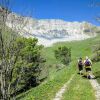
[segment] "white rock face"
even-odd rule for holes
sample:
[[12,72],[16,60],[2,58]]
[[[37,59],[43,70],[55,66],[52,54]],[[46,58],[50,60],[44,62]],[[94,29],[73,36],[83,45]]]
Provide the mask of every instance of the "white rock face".
[[16,31],[21,35],[28,38],[30,37],[34,38],[34,37],[38,38],[39,44],[43,44],[45,46],[50,46],[54,43],[64,41],[66,41],[81,40],[85,39],[95,36],[96,36],[96,34],[94,30],[93,29],[95,26],[87,22],[67,22],[62,20],[56,19],[49,19],[41,20],[37,20],[27,17],[22,17],[14,13],[10,13],[8,16],[7,20],[6,25]]

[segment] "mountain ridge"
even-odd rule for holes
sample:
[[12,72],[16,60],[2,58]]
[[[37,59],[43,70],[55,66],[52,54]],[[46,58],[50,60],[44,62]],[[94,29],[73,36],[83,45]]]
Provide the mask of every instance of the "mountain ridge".
[[81,40],[93,37],[97,35],[96,28],[97,30],[97,26],[94,25],[85,21],[81,22],[76,21],[72,22],[68,22],[61,19],[39,19],[39,20],[28,17],[21,16],[15,13],[11,12],[10,12],[7,17],[6,24],[7,26],[11,28],[15,31],[19,33],[20,35],[25,37],[28,38],[30,37],[35,38],[33,37],[38,38],[39,44],[42,44],[46,46],[52,45],[53,43],[62,41],[66,41]]

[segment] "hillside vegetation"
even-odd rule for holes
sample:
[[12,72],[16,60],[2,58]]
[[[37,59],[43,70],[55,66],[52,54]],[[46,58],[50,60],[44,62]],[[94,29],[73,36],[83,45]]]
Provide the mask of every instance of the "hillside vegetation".
[[0,95],[0,99],[5,100],[3,96],[5,94],[3,94],[4,92],[2,91],[6,91],[6,93],[7,97],[4,97],[8,100],[8,98],[12,98],[11,97],[21,93],[32,87],[34,87],[40,84],[40,79],[38,77],[40,76],[42,69],[44,65],[45,60],[41,55],[41,51],[43,47],[44,46],[38,45],[37,44],[38,40],[34,38],[29,38],[27,39],[23,37],[21,37],[7,27],[5,27],[1,29],[3,30],[1,31],[0,32],[0,75],[1,81],[0,85],[1,89]]
[[[10,99],[17,100],[53,100],[61,87],[70,80],[73,75],[74,77],[63,95],[63,100],[95,100],[94,90],[93,89],[88,80],[80,75],[76,74],[78,73],[77,64],[77,60],[80,56],[81,57],[85,60],[85,56],[89,56],[92,60],[93,61],[93,65],[92,70],[98,82],[100,83],[100,48],[100,36],[99,36],[100,31],[99,27],[97,27],[89,23],[85,22],[67,22],[60,20],[50,20],[46,21],[42,20],[34,20],[31,18],[18,15],[10,11],[6,8],[4,7],[0,7],[0,100],[12,100]],[[45,45],[47,47],[58,41],[71,41],[73,42],[61,42],[55,44],[51,47],[45,48],[42,46]],[[2,3],[9,3],[9,0],[4,2]],[[97,36],[95,35],[99,35],[93,39],[92,37]],[[38,39],[34,38],[32,37],[37,37]],[[81,40],[79,41],[74,41],[75,40]],[[91,39],[87,39],[87,38],[91,38]],[[44,44],[42,45],[38,45],[40,44]],[[31,37],[33,38],[28,38]],[[86,39],[88,40],[83,40]]]
[[[53,47],[45,48],[43,49],[42,54],[47,60],[46,64],[49,69],[49,76],[47,80],[43,83],[37,87],[32,89],[31,89],[25,93],[21,94],[22,95],[17,96],[17,100],[52,100],[54,97],[57,91],[62,87],[64,83],[68,81],[73,74],[75,74],[75,76],[72,83],[70,85],[68,89],[64,95],[63,98],[63,100],[95,100],[94,92],[92,88],[92,87],[89,82],[86,78],[82,77],[79,75],[77,75],[78,70],[77,69],[77,60],[80,56],[81,57],[85,59],[85,55],[86,56],[92,57],[93,53],[92,48],[95,44],[100,43],[100,36],[97,36],[97,37],[81,41],[65,42],[61,43],[57,43],[52,46]],[[60,46],[66,46],[70,48],[71,48],[72,61],[71,62],[68,66],[62,67],[61,61],[60,63],[55,57],[54,54],[54,50],[55,50]],[[92,69],[94,74],[96,77],[99,83],[100,83],[100,67],[99,69],[100,62],[94,62],[93,65]],[[58,71],[56,69],[56,65],[59,64],[60,64],[63,69]]]

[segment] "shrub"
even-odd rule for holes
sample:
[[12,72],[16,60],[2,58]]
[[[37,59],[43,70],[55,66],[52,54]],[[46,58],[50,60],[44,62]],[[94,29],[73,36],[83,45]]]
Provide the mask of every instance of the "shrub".
[[92,61],[96,62],[100,61],[100,44],[95,44],[97,45],[93,46],[92,52],[93,51]]
[[95,62],[99,62],[100,60],[100,50],[98,51],[96,51],[92,57],[92,61]]
[[61,47],[57,47],[59,48],[53,52],[55,52],[55,55],[56,59],[60,60],[63,64],[68,65],[71,61],[71,48],[68,48],[65,46]]

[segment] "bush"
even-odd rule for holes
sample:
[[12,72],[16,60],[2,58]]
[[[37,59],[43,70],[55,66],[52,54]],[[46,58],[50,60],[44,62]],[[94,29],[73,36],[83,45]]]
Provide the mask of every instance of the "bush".
[[25,91],[30,88],[38,85],[39,83],[39,76],[41,72],[42,71],[44,66],[45,60],[41,55],[41,49],[44,47],[40,45],[37,45],[37,41],[38,43],[37,39],[33,38],[35,39],[28,38],[30,39],[22,38],[17,38],[12,48],[12,49],[16,51],[17,49],[18,51],[16,55],[15,55],[14,59],[16,59],[16,61],[13,67],[12,77],[11,86],[12,89],[11,90],[12,96],[13,94],[15,95],[20,93],[21,92]]
[[92,58],[92,61],[95,62],[99,62],[100,60],[100,50],[95,53],[94,54]]
[[93,51],[92,61],[97,62],[99,62],[100,60],[100,44],[95,44],[97,45],[93,46],[92,52]]
[[57,47],[59,48],[53,52],[55,52],[55,55],[56,59],[60,60],[64,65],[68,65],[71,61],[71,48],[68,48],[65,46],[61,47]]

